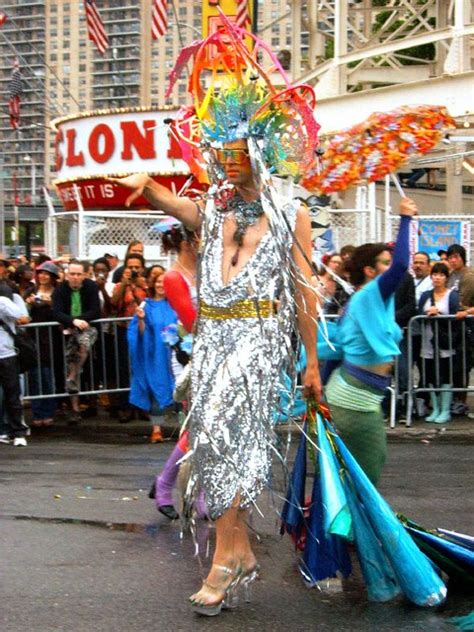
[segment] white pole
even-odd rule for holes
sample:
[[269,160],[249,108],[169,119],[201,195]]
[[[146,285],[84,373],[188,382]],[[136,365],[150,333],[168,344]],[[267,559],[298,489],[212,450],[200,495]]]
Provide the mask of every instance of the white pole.
[[32,205],[35,206],[36,202],[36,165],[32,158],[31,165],[31,187],[32,201]]
[[376,204],[376,195],[375,182],[369,182],[367,189],[367,209],[369,214],[370,236],[370,241],[377,241],[377,224],[376,211],[377,213]]
[[78,258],[80,259],[85,258],[84,247],[84,210],[78,187],[74,182],[73,187],[77,205],[77,211],[78,223],[77,227],[78,231],[77,241],[78,245]]
[[386,174],[385,179],[385,187],[384,191],[385,209],[384,207],[385,215],[385,234],[384,241],[387,243],[392,241],[391,213],[390,194],[390,176]]
[[47,254],[52,257],[57,257],[57,252],[56,241],[54,236],[55,232],[55,221],[54,214],[55,216],[54,206],[48,190],[46,187],[43,187],[43,193],[48,209],[48,216],[46,222],[46,233],[47,231],[45,242]]

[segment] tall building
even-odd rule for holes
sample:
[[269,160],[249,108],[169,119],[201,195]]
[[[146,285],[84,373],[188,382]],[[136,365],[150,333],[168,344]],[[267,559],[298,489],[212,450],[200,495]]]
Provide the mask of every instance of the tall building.
[[[0,7],[9,17],[0,30],[0,98],[3,105],[0,111],[0,194],[4,202],[6,224],[12,223],[15,195],[23,233],[28,226],[38,232],[30,223],[46,218],[46,210],[42,194],[42,185],[49,185],[54,178],[54,136],[49,127],[52,118],[66,114],[108,108],[189,103],[186,72],[178,82],[169,101],[165,101],[167,78],[181,49],[202,35],[202,2],[195,0],[177,0],[168,3],[169,26],[165,35],[156,41],[151,38],[151,18],[152,0],[96,0],[109,40],[109,48],[103,56],[88,38],[84,6],[82,0],[9,0]],[[291,48],[291,24],[287,0],[271,0],[267,2],[259,1],[259,25],[271,24],[261,33],[276,52]],[[23,87],[20,128],[17,132],[10,127],[8,113],[8,93],[13,63],[16,56],[19,61]],[[9,224],[6,234],[9,245],[10,228]]]

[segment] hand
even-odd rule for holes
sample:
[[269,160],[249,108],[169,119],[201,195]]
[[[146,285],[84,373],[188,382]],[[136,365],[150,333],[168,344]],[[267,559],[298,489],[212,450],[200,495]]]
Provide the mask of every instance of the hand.
[[435,316],[439,314],[439,311],[437,307],[435,306],[430,306],[426,311],[427,316]]
[[141,319],[143,319],[145,316],[145,312],[143,308],[141,307],[137,307],[136,312],[137,317]]
[[22,316],[17,319],[16,320],[16,324],[21,325],[25,325],[29,323],[30,321],[31,320],[29,316]]
[[107,180],[131,190],[133,192],[127,198],[125,202],[125,206],[128,207],[138,198],[142,195],[150,179],[147,173],[138,173],[122,178],[107,178]]
[[77,319],[74,319],[72,324],[77,328],[80,330],[85,330],[89,328],[89,324],[87,321],[79,319],[75,318]]
[[465,318],[469,314],[469,310],[460,310],[455,315],[457,320],[461,320]]
[[131,281],[131,271],[129,268],[125,268],[122,275],[121,282],[124,285],[129,285]]
[[308,365],[304,373],[303,380],[303,396],[308,399],[312,398],[319,402],[322,397],[322,389],[320,376],[319,369],[318,365],[310,366]]
[[401,199],[400,206],[399,214],[402,216],[407,216],[412,217],[418,214],[418,210],[416,204],[412,199],[406,197]]
[[34,304],[36,299],[36,296],[34,295],[29,295],[25,300],[26,303],[29,304]]
[[134,280],[134,284],[137,288],[141,288],[144,289],[148,286],[146,284],[146,280],[143,276],[139,276]]
[[98,285],[99,289],[103,289],[105,286],[106,281],[105,277],[96,277],[95,280],[96,284]]

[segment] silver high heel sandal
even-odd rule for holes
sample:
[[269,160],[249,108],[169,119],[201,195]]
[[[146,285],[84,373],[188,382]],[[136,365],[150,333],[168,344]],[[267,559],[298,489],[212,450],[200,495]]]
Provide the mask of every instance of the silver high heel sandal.
[[253,584],[258,577],[260,570],[260,565],[256,564],[253,568],[249,569],[241,574],[239,585],[242,585],[244,592],[244,598],[247,603],[251,603],[251,596],[252,588]]
[[213,567],[217,568],[221,571],[228,577],[233,577],[226,588],[221,588],[217,586],[213,586],[204,580],[203,585],[214,591],[223,592],[224,594],[221,600],[212,604],[207,604],[201,601],[197,601],[191,598],[189,598],[195,613],[205,616],[215,616],[219,615],[222,609],[236,607],[237,604],[233,605],[227,605],[234,603],[235,595],[235,589],[239,582],[242,573],[241,569],[233,569],[217,564],[213,564]]

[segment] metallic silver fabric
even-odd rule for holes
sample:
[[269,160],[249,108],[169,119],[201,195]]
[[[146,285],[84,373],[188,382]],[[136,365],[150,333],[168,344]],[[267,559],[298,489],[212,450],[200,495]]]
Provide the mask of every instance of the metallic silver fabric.
[[212,196],[208,201],[204,226],[200,274],[199,299],[212,307],[229,307],[241,300],[280,300],[278,313],[267,318],[244,318],[219,320],[199,318],[192,359],[192,406],[188,421],[190,433],[191,457],[191,486],[204,490],[211,519],[219,518],[239,497],[240,508],[253,504],[269,478],[272,452],[274,448],[273,414],[277,408],[282,372],[292,360],[291,331],[294,326],[293,276],[291,251],[293,230],[299,202],[279,203],[280,213],[284,212],[289,223],[272,221],[272,209],[264,195],[262,201],[270,222],[270,228],[263,236],[254,254],[239,273],[225,286],[222,281],[223,223],[228,212],[215,208]]

